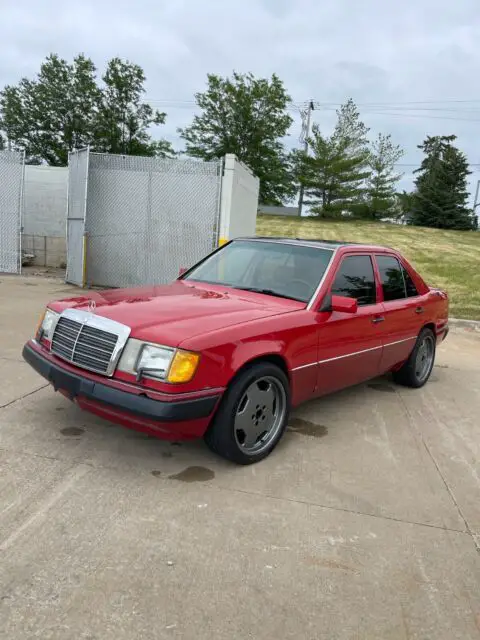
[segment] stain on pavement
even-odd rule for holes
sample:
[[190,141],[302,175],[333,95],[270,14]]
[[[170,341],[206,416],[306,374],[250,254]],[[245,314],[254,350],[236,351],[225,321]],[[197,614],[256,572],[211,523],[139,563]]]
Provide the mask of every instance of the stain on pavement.
[[71,437],[74,436],[78,436],[82,435],[85,431],[85,429],[78,427],[66,427],[62,429],[61,428],[60,432],[62,435]]
[[215,475],[213,471],[207,468],[199,466],[191,466],[176,474],[168,476],[170,480],[171,479],[177,480],[188,483],[199,482],[204,482],[213,479]]
[[324,436],[328,434],[328,429],[323,425],[316,423],[300,418],[291,418],[288,427],[288,431],[299,434],[307,436],[316,437],[320,437]]

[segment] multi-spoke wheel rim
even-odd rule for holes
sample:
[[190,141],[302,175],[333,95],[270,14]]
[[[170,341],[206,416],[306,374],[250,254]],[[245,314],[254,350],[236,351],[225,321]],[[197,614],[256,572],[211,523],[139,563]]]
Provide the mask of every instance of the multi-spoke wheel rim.
[[415,364],[415,374],[419,382],[422,382],[429,376],[433,363],[435,349],[434,348],[434,341],[432,336],[428,335],[423,338],[420,344],[416,355]]
[[250,455],[262,453],[275,440],[282,428],[287,406],[285,389],[279,380],[269,375],[256,380],[249,385],[239,402],[234,421],[234,431],[236,442],[241,450]]

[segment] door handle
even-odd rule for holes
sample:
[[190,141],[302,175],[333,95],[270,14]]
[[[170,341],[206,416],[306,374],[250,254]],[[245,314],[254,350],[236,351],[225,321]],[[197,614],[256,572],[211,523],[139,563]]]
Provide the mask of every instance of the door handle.
[[377,316],[371,319],[372,323],[377,324],[384,321],[386,319],[382,316]]
[[415,313],[418,314],[420,314],[424,312],[424,307],[420,306],[419,306],[415,309]]

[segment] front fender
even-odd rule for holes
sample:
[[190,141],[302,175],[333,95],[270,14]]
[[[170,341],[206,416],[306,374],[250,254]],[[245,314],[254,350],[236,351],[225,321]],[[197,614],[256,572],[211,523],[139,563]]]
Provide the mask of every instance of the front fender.
[[279,357],[291,381],[292,393],[292,402],[296,404],[311,397],[316,385],[316,369],[314,365],[318,359],[318,316],[306,310],[297,312],[277,316],[262,322],[252,322],[232,330],[225,330],[220,333],[198,336],[181,344],[179,347],[201,353],[202,357],[198,372],[191,384],[196,384],[196,390],[214,387],[227,387],[238,371],[250,362],[263,358],[274,360]]
[[198,373],[197,384],[204,385],[209,381],[216,387],[226,387],[240,370],[251,362],[263,358],[280,358],[288,375],[292,368],[284,352],[284,346],[282,342],[277,340],[253,339],[252,340],[233,342],[202,352],[203,367]]
[[255,342],[243,343],[237,346],[232,356],[231,368],[232,372],[236,372],[252,361],[273,356],[281,359],[288,376],[291,368],[284,353],[283,345],[279,341],[269,340],[260,340]]

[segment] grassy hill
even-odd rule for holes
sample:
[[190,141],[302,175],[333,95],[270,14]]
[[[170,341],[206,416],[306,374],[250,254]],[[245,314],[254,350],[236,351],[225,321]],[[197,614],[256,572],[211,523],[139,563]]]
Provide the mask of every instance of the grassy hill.
[[280,216],[259,216],[257,223],[257,234],[267,236],[279,236],[326,239],[379,244],[399,249],[419,272],[429,285],[441,287],[448,291],[450,298],[450,312],[452,317],[480,320],[480,232],[462,232],[359,221],[324,221],[308,218],[288,218]]

